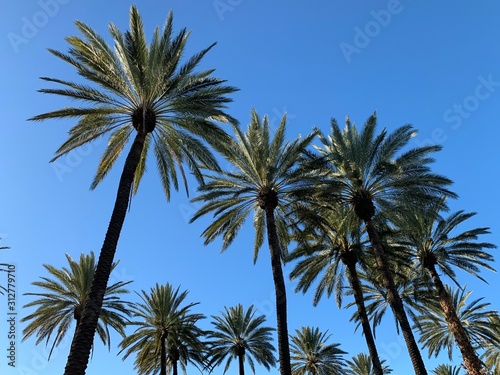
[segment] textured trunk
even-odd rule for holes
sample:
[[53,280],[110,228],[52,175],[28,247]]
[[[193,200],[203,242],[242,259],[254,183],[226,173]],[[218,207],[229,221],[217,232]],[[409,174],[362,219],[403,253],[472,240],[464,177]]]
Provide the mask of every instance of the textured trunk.
[[272,270],[275,288],[276,300],[277,325],[278,343],[278,347],[280,370],[280,375],[291,375],[290,353],[289,346],[287,322],[287,305],[285,284],[284,279],[281,262],[281,255],[277,233],[273,209],[266,209],[266,220],[269,249],[270,247]]
[[365,220],[366,228],[374,251],[379,271],[381,272],[384,286],[387,292],[388,302],[395,316],[399,323],[407,348],[414,370],[416,375],[426,375],[427,373],[421,354],[416,342],[404,308],[403,303],[398,293],[390,270],[387,264],[382,243],[372,220]]
[[239,368],[239,375],[244,375],[244,354],[240,354],[239,356],[238,354]]
[[177,363],[178,365],[178,360],[174,360],[172,365],[173,367],[173,375],[178,375],[178,368]]
[[89,295],[83,311],[80,323],[73,339],[64,374],[67,375],[84,375],[87,367],[100,312],[103,304],[104,295],[112,268],[113,260],[121,230],[123,225],[127,210],[135,171],[139,162],[144,145],[145,138],[145,134],[141,133],[137,133],[132,146],[127,156],[120,180],[114,207],[105,237],[92,283]]
[[445,318],[454,336],[458,346],[461,352],[464,365],[469,375],[483,375],[486,373],[483,368],[483,365],[476,353],[457,314],[452,302],[451,296],[447,292],[433,264],[430,264],[425,267],[429,270],[439,297],[439,302],[443,310]]
[[363,331],[368,348],[373,367],[373,375],[383,375],[383,370],[377,350],[364,303],[363,293],[356,269],[356,262],[343,262],[346,264],[348,277],[354,296]]
[[160,353],[160,375],[166,375],[166,349],[165,345],[166,339],[166,334],[164,333],[163,332],[160,338],[160,346],[161,344]]

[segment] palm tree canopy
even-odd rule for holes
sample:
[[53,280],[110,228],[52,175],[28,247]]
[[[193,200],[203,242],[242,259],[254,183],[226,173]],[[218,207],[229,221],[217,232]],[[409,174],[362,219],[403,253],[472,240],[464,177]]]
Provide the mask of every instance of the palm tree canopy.
[[383,212],[402,199],[406,199],[411,202],[433,199],[436,195],[457,196],[445,187],[451,184],[450,180],[431,171],[428,165],[434,161],[432,154],[442,148],[438,145],[426,146],[408,149],[409,140],[418,132],[410,125],[405,125],[390,133],[385,128],[378,134],[376,133],[377,117],[374,113],[365,123],[360,132],[347,116],[343,130],[332,118],[330,135],[318,134],[322,147],[316,147],[322,157],[326,171],[331,177],[326,186],[327,194],[334,199],[351,205],[362,220],[371,219],[377,210]]
[[[445,287],[452,298],[453,305],[462,324],[472,344],[477,348],[500,345],[500,338],[497,336],[498,330],[493,323],[498,313],[486,309],[490,304],[482,301],[483,298],[476,299],[468,303],[467,300],[472,292],[460,289],[452,290],[451,286],[446,285]],[[421,310],[421,315],[415,317],[415,326],[420,332],[420,337],[419,342],[423,344],[423,348],[428,348],[429,356],[437,356],[442,349],[447,349],[450,360],[452,359],[453,349],[456,344],[455,337],[449,327],[448,323],[445,318],[442,308],[438,303],[426,303],[426,308]]]
[[288,260],[298,260],[290,274],[292,280],[299,278],[296,291],[307,292],[315,280],[319,278],[314,295],[313,304],[317,305],[325,292],[329,298],[335,291],[336,302],[340,308],[345,290],[345,268],[344,261],[353,261],[356,265],[364,256],[363,249],[366,244],[366,238],[364,238],[360,220],[349,210],[345,206],[335,205],[335,209],[321,209],[316,212],[322,218],[321,222],[314,217],[312,223],[306,222],[311,215],[299,218],[305,228],[301,233],[294,232],[297,247],[289,255]]
[[400,228],[403,240],[414,252],[422,268],[431,265],[436,265],[443,273],[449,277],[459,286],[453,266],[485,281],[479,274],[480,267],[492,271],[496,271],[490,264],[494,259],[492,255],[483,249],[495,249],[496,245],[486,242],[479,242],[477,237],[490,233],[489,228],[483,227],[458,232],[458,227],[468,220],[476,215],[476,213],[467,213],[461,210],[453,213],[444,218],[440,213],[443,209],[444,199],[416,208],[406,209],[402,208],[397,218],[397,223]]
[[139,374],[156,374],[160,372],[160,359],[162,335],[165,339],[167,355],[167,364],[170,369],[178,359],[185,374],[187,363],[202,364],[205,348],[200,339],[203,335],[203,331],[195,325],[206,316],[191,312],[192,308],[199,303],[191,303],[183,305],[189,291],[180,292],[180,287],[174,289],[170,283],[163,285],[156,284],[149,293],[143,290],[138,294],[142,302],[133,304],[132,308],[133,320],[129,324],[137,327],[133,333],[124,338],[120,345],[124,360],[132,354],[136,352],[135,368]]
[[431,372],[435,375],[460,375],[461,369],[460,367],[446,364],[440,364]]
[[330,336],[327,331],[322,333],[317,327],[308,327],[308,326],[296,331],[295,335],[291,335],[291,351],[292,375],[330,375],[343,374],[345,363],[342,354],[348,354],[339,348],[340,344],[326,344]]
[[266,319],[264,315],[255,317],[255,311],[252,304],[246,311],[240,303],[234,307],[229,308],[225,307],[225,311],[221,312],[221,316],[212,316],[213,320],[211,323],[214,329],[206,332],[206,336],[209,340],[207,343],[209,347],[210,365],[211,368],[221,365],[225,360],[224,374],[228,370],[233,359],[237,360],[240,355],[244,355],[244,359],[248,361],[251,370],[255,373],[255,369],[254,360],[268,370],[276,365],[276,359],[274,355],[276,350],[272,343],[273,340],[272,333],[274,329],[263,325]]
[[[44,267],[51,277],[41,277],[41,281],[31,282],[35,286],[39,288],[44,292],[23,293],[27,296],[35,296],[37,299],[24,305],[23,308],[35,307],[36,311],[22,318],[20,322],[30,322],[23,330],[23,341],[33,335],[37,337],[36,345],[45,340],[47,346],[53,337],[49,358],[54,348],[59,345],[66,335],[74,320],[79,321],[85,304],[96,267],[96,260],[93,252],[87,255],[81,254],[78,261],[73,260],[67,253],[66,257],[70,268],[64,267],[60,269],[44,263]],[[102,308],[99,317],[97,332],[102,342],[110,348],[110,337],[109,326],[120,334],[125,337],[124,328],[130,315],[130,303],[122,300],[120,296],[129,292],[124,287],[133,281],[119,281],[107,287]],[[117,266],[118,262],[113,263],[113,269]]]
[[202,201],[206,202],[192,218],[191,222],[208,213],[212,212],[216,218],[203,233],[206,245],[219,236],[223,238],[222,250],[226,249],[233,241],[250,213],[254,211],[254,225],[256,232],[254,251],[254,261],[257,260],[259,250],[264,242],[265,224],[264,206],[276,211],[276,225],[283,259],[285,259],[289,240],[287,221],[292,209],[292,203],[310,192],[315,181],[311,173],[299,167],[298,162],[303,152],[313,139],[316,133],[314,132],[304,137],[299,136],[292,142],[285,142],[286,114],[282,119],[272,138],[268,116],[259,119],[257,112],[253,109],[250,123],[245,134],[237,125],[233,125],[236,139],[228,143],[222,154],[235,169],[231,171],[223,171],[209,175],[209,181],[198,189],[202,193],[191,201]]
[[204,56],[214,44],[191,57],[186,63],[180,63],[190,33],[183,28],[177,35],[173,31],[173,15],[171,11],[162,30],[156,28],[148,46],[142,20],[136,6],[130,8],[130,30],[123,33],[113,24],[108,25],[114,45],[114,49],[89,26],[77,20],[75,24],[82,36],[72,36],[65,38],[70,46],[68,53],[48,49],[52,54],[73,66],[90,84],[84,84],[55,78],[41,77],[45,81],[61,87],[41,89],[42,93],[59,95],[82,102],[82,106],[69,107],[37,115],[29,120],[43,120],[55,118],[77,118],[78,122],[69,132],[69,137],[57,151],[54,160],[87,143],[109,134],[109,140],[90,188],[95,188],[110,170],[135,131],[146,135],[145,144],[139,165],[135,172],[133,193],[136,193],[145,170],[148,152],[151,148],[155,156],[165,195],[169,200],[171,183],[177,190],[178,184],[177,166],[181,174],[187,191],[187,182],[182,164],[186,162],[198,180],[203,180],[197,164],[217,169],[217,161],[202,141],[215,145],[226,140],[228,136],[215,122],[236,121],[224,112],[225,104],[231,101],[227,95],[237,90],[233,87],[225,85],[223,80],[213,77],[213,69],[193,72]]
[[[346,360],[348,368],[344,375],[375,375],[373,368],[372,362],[369,355],[363,353],[359,353],[358,355],[352,358],[352,360]],[[392,369],[387,366],[383,366],[382,370],[384,374],[388,374],[392,373]],[[382,363],[386,361],[382,360]]]

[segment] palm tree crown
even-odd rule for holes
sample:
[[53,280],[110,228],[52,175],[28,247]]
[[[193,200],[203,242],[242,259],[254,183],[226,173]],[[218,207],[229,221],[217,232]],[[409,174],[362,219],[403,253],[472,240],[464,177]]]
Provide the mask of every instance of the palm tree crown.
[[165,374],[170,369],[177,375],[177,365],[179,362],[185,375],[187,362],[197,365],[203,363],[203,357],[205,353],[205,347],[202,342],[203,331],[195,325],[205,316],[189,310],[198,303],[190,303],[182,306],[188,294],[187,290],[181,293],[179,288],[175,289],[171,284],[162,285],[157,284],[148,293],[143,290],[138,294],[143,302],[133,304],[132,312],[135,320],[128,324],[137,326],[135,332],[124,338],[120,344],[121,350],[124,354],[123,360],[133,353],[136,353],[135,368],[139,374]]
[[[372,362],[369,355],[363,353],[359,353],[359,354],[352,358],[352,360],[346,360],[348,368],[344,375],[375,375],[374,368],[373,370]],[[387,366],[382,367],[383,374],[388,374],[392,373],[392,369]],[[385,360],[382,360],[381,363],[385,362]]]
[[276,360],[274,353],[276,350],[272,344],[272,333],[274,329],[263,325],[265,321],[265,315],[255,317],[255,311],[252,304],[246,311],[240,303],[235,307],[225,308],[221,316],[211,316],[214,320],[211,322],[214,329],[206,332],[209,348],[210,366],[212,367],[221,365],[225,361],[224,373],[226,373],[233,359],[238,359],[240,367],[240,375],[243,375],[243,365],[245,360],[247,360],[253,373],[255,373],[255,368],[254,361],[268,369],[275,366]]
[[[74,320],[77,326],[80,321],[84,305],[86,301],[96,266],[94,252],[87,255],[81,254],[78,261],[73,260],[67,253],[66,258],[70,266],[59,269],[47,264],[43,266],[53,278],[42,277],[40,281],[36,281],[31,284],[39,288],[44,292],[25,293],[24,295],[37,297],[37,299],[24,305],[23,308],[36,307],[36,311],[22,318],[20,322],[30,322],[23,330],[23,341],[33,335],[37,337],[36,345],[45,340],[47,346],[53,338],[53,341],[49,354],[49,359],[54,348],[59,345],[66,335]],[[124,329],[130,315],[130,303],[122,300],[119,296],[129,292],[124,287],[133,281],[119,281],[107,287],[97,329],[98,335],[102,342],[110,348],[110,337],[109,326],[117,331],[120,335],[125,336]],[[114,262],[113,269],[117,266],[118,262]]]
[[292,375],[339,375],[344,373],[344,361],[342,355],[347,353],[339,349],[340,344],[328,344],[326,343],[330,337],[327,332],[322,332],[316,327],[308,327],[308,326],[296,331],[296,335],[291,336],[291,349]]
[[[446,286],[447,292],[451,297],[454,308],[462,325],[463,325],[469,339],[473,344],[476,349],[481,348],[485,348],[500,345],[500,339],[497,335],[498,329],[493,322],[499,317],[495,311],[487,310],[489,303],[483,302],[483,298],[476,299],[470,302],[467,301],[472,292],[464,289],[459,289],[453,290],[450,286]],[[420,330],[420,338],[419,342],[423,343],[423,348],[427,348],[429,352],[429,356],[436,356],[445,348],[451,361],[453,349],[457,343],[454,335],[440,305],[434,302],[426,304],[421,315],[415,318],[415,326]]]
[[214,44],[191,57],[186,63],[181,64],[181,57],[190,33],[184,28],[175,36],[173,30],[173,15],[170,11],[162,32],[157,27],[148,46],[141,17],[136,7],[132,6],[130,12],[130,30],[123,33],[113,24],[108,25],[115,46],[113,50],[91,27],[77,20],[75,25],[84,37],[71,36],[65,39],[71,46],[67,54],[49,48],[51,53],[76,68],[78,74],[95,85],[87,85],[54,78],[42,77],[45,81],[58,84],[63,88],[40,89],[44,93],[59,95],[78,100],[88,105],[80,107],[70,107],[38,115],[30,120],[44,120],[54,118],[79,118],[78,123],[70,130],[68,140],[59,147],[53,160],[88,142],[110,133],[110,138],[91,187],[95,188],[109,171],[134,133],[145,137],[140,160],[134,174],[134,194],[137,190],[141,179],[145,171],[148,152],[151,147],[156,159],[165,194],[169,199],[171,183],[177,189],[178,181],[175,165],[179,167],[185,182],[182,162],[186,161],[196,177],[201,180],[197,162],[217,169],[217,163],[209,151],[197,137],[214,144],[228,137],[213,121],[235,121],[222,110],[230,100],[226,95],[235,92],[235,88],[223,84],[223,80],[212,77],[213,69],[205,70],[197,73],[193,71]]

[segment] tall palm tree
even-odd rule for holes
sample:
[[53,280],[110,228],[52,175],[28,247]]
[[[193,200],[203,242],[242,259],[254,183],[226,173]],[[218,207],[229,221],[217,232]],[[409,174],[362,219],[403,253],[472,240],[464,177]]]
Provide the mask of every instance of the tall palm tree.
[[317,211],[323,220],[314,220],[309,224],[306,220],[311,216],[302,217],[301,221],[305,226],[305,231],[310,232],[306,235],[307,241],[301,241],[302,233],[298,239],[298,246],[289,255],[289,260],[300,259],[290,274],[291,280],[299,278],[296,291],[306,292],[321,273],[322,275],[315,290],[313,305],[317,305],[326,290],[328,298],[335,290],[337,306],[341,307],[344,290],[344,278],[347,278],[349,285],[353,292],[365,339],[373,362],[374,375],[383,375],[383,371],[366,311],[361,285],[356,267],[366,253],[363,248],[362,232],[359,220],[354,213],[341,206],[337,205],[331,209]]
[[342,355],[348,354],[339,348],[340,344],[327,344],[328,339],[332,336],[326,331],[322,333],[319,328],[306,326],[296,331],[295,335],[291,335],[291,349],[292,375],[338,375],[343,374],[345,370],[344,366],[345,364]]
[[[41,277],[40,281],[31,282],[42,291],[38,292],[23,293],[24,295],[37,297],[33,301],[26,304],[23,308],[36,307],[34,312],[22,318],[20,322],[29,322],[23,330],[23,341],[34,335],[37,337],[36,345],[43,341],[48,345],[52,341],[48,358],[50,358],[53,349],[59,345],[67,334],[74,321],[75,323],[75,333],[81,321],[83,309],[87,299],[91,284],[96,268],[95,254],[91,251],[89,255],[81,254],[78,261],[73,260],[70,255],[66,254],[69,267],[58,268],[44,263],[44,267],[48,272],[50,277]],[[122,300],[120,296],[129,292],[124,287],[133,281],[119,281],[107,287],[105,292],[103,304],[99,317],[97,333],[102,342],[110,348],[110,327],[125,337],[124,328],[130,315],[130,303]],[[117,266],[119,262],[113,262],[112,270]]]
[[454,268],[462,270],[485,281],[479,274],[480,268],[495,271],[488,263],[494,260],[493,255],[483,250],[497,248],[494,244],[478,241],[479,236],[490,233],[488,228],[476,228],[460,232],[457,228],[467,220],[473,217],[476,213],[455,212],[444,219],[440,214],[443,202],[438,201],[421,207],[417,209],[401,210],[400,221],[397,223],[408,246],[413,250],[419,265],[432,278],[437,298],[442,309],[450,330],[461,352],[465,367],[471,375],[483,374],[483,365],[472,344],[454,308],[452,297],[447,291],[439,273],[447,276],[458,285]]
[[232,242],[250,214],[254,213],[253,221],[256,233],[254,247],[254,262],[263,243],[266,232],[271,258],[272,273],[275,287],[278,342],[278,347],[281,375],[291,375],[287,320],[287,311],[286,292],[282,264],[286,256],[289,239],[288,226],[292,203],[311,190],[314,182],[312,175],[298,167],[298,161],[302,153],[316,135],[313,133],[303,138],[299,137],[292,142],[285,142],[286,115],[283,117],[272,139],[267,115],[261,120],[254,109],[246,133],[242,132],[239,127],[235,125],[236,140],[230,141],[222,156],[236,169],[232,171],[222,171],[208,176],[209,181],[198,190],[202,193],[191,201],[206,201],[192,218],[191,222],[208,213],[214,213],[215,219],[203,233],[206,245],[219,236],[223,238],[222,250],[226,249]]
[[235,307],[225,308],[221,316],[211,316],[215,320],[211,322],[215,330],[206,331],[206,336],[208,339],[210,368],[221,365],[225,360],[224,374],[227,372],[233,359],[237,359],[239,367],[239,374],[244,375],[244,365],[246,359],[255,375],[255,368],[254,361],[268,369],[275,366],[276,360],[274,353],[276,350],[272,344],[272,333],[274,329],[263,325],[265,321],[265,316],[263,315],[256,317],[253,304],[246,311],[240,303]]
[[444,364],[440,364],[431,372],[435,375],[460,375],[461,369],[461,367]]
[[38,115],[30,119],[39,121],[56,118],[80,119],[69,132],[69,138],[57,151],[54,160],[87,143],[109,134],[109,140],[90,188],[95,188],[107,174],[115,163],[132,135],[133,141],[125,161],[112,214],[102,247],[95,277],[79,328],[73,341],[65,372],[72,375],[85,373],[94,334],[119,237],[126,214],[131,193],[136,193],[146,168],[146,160],[150,149],[154,153],[165,194],[169,201],[172,185],[177,191],[179,172],[187,189],[187,182],[183,164],[187,164],[198,181],[203,180],[197,164],[217,169],[217,161],[203,141],[214,145],[220,142],[224,143],[228,136],[215,122],[236,121],[224,112],[225,105],[231,100],[226,96],[237,89],[225,85],[223,80],[212,77],[213,69],[193,72],[212,45],[196,54],[184,63],[180,63],[190,33],[183,28],[176,36],[173,32],[173,17],[171,11],[162,32],[157,27],[148,46],[142,20],[136,6],[130,8],[130,30],[123,33],[112,23],[109,28],[115,48],[109,46],[102,37],[84,23],[77,21],[76,26],[83,36],[73,36],[66,38],[70,46],[68,54],[50,49],[52,54],[73,66],[81,77],[82,75],[91,85],[54,78],[42,77],[46,82],[58,84],[61,88],[41,89],[43,93],[59,95],[83,102],[83,106],[65,108]]
[[[369,355],[363,353],[359,353],[354,357],[352,357],[352,361],[350,360],[346,360],[348,367],[346,371],[344,375],[375,375],[376,373]],[[388,374],[392,373],[392,369],[387,366],[382,367],[383,374]],[[380,362],[385,362],[385,359]]]
[[417,132],[409,125],[402,126],[389,135],[385,129],[376,135],[376,117],[374,113],[366,122],[362,130],[358,132],[356,126],[347,117],[345,128],[341,129],[335,120],[331,120],[331,134],[327,137],[320,134],[321,147],[317,148],[321,155],[321,160],[324,164],[323,170],[331,175],[325,186],[325,195],[322,199],[338,201],[349,206],[364,223],[372,246],[384,286],[388,294],[388,301],[400,325],[416,375],[423,375],[427,372],[400,297],[397,292],[392,275],[387,263],[383,243],[374,221],[375,213],[382,214],[393,207],[402,199],[417,204],[434,199],[438,195],[456,196],[445,187],[451,184],[450,180],[431,172],[429,165],[433,160],[431,154],[441,149],[439,145],[414,148],[400,153],[403,148],[407,147],[410,140]]
[[[461,289],[452,290],[450,286],[445,285],[446,293],[451,296],[451,300],[453,308],[456,312],[457,318],[464,330],[467,338],[473,345],[473,350],[481,348],[485,348],[493,346],[500,346],[500,339],[497,335],[498,331],[492,323],[498,317],[497,313],[486,309],[490,303],[482,302],[482,298],[476,299],[469,303],[467,300],[472,292]],[[415,326],[420,330],[420,341],[424,348],[428,348],[430,356],[439,354],[441,350],[446,348],[451,361],[453,347],[459,343],[450,327],[452,323],[446,316],[440,304],[436,303],[428,303],[420,316],[416,317],[415,322]]]
[[133,353],[136,353],[135,368],[139,374],[157,374],[166,375],[167,371],[171,369],[173,374],[177,375],[179,363],[185,375],[187,362],[202,365],[206,348],[200,339],[203,335],[203,331],[195,325],[205,316],[189,311],[198,303],[191,303],[181,306],[188,295],[188,291],[180,292],[178,288],[174,289],[171,284],[161,285],[157,284],[148,293],[143,290],[138,294],[143,302],[134,304],[132,309],[133,317],[138,318],[128,324],[137,326],[135,332],[124,338],[120,345],[124,360]]

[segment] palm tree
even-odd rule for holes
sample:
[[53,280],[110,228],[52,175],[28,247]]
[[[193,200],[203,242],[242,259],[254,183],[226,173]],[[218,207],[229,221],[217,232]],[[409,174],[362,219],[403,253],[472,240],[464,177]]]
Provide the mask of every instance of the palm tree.
[[291,375],[288,335],[286,291],[282,268],[282,263],[286,256],[289,239],[288,226],[292,203],[311,190],[314,182],[312,176],[298,167],[299,157],[315,136],[315,132],[302,139],[298,138],[291,143],[285,142],[286,115],[283,118],[271,140],[269,121],[267,115],[261,120],[253,109],[250,123],[245,134],[236,124],[234,128],[236,137],[223,152],[223,156],[235,167],[235,171],[223,171],[211,174],[207,183],[199,188],[201,195],[191,200],[206,202],[192,218],[191,222],[208,213],[212,212],[216,218],[203,233],[206,245],[219,236],[223,238],[222,250],[224,251],[233,241],[249,215],[254,212],[254,225],[256,233],[254,248],[254,261],[256,261],[266,233],[271,257],[271,262],[276,298],[278,346],[281,375]]
[[[480,358],[484,360],[485,365],[490,371],[492,375],[500,375],[500,343],[492,344],[481,345],[484,351]],[[497,312],[488,317],[488,326],[493,334],[494,337],[500,340],[500,317]]]
[[428,273],[433,281],[438,300],[448,324],[449,331],[454,337],[461,352],[465,367],[471,375],[483,374],[483,364],[476,353],[470,340],[454,308],[452,297],[447,291],[438,271],[447,276],[458,285],[453,267],[458,268],[484,281],[479,275],[480,267],[495,271],[488,263],[494,260],[493,256],[483,249],[497,248],[494,244],[477,241],[479,236],[489,233],[489,228],[477,228],[457,233],[458,227],[476,214],[457,211],[446,218],[441,217],[440,213],[443,203],[438,201],[421,207],[419,209],[401,210],[399,225],[402,234],[408,246],[413,250],[418,262],[423,271]]
[[179,288],[175,289],[168,282],[165,286],[156,284],[149,294],[143,290],[138,294],[143,302],[134,304],[132,309],[133,317],[138,319],[128,324],[137,326],[134,333],[124,338],[120,345],[121,349],[120,353],[124,352],[123,360],[133,353],[136,353],[135,368],[139,374],[157,374],[166,375],[167,371],[171,369],[173,374],[177,375],[179,362],[185,375],[187,363],[198,364],[203,364],[203,358],[206,348],[199,338],[203,336],[203,331],[196,326],[199,320],[204,318],[204,315],[190,312],[191,308],[198,303],[190,303],[181,307],[188,294],[188,290],[180,293]]
[[[345,375],[376,375],[375,369],[369,355],[362,353],[358,353],[358,356],[352,357],[352,361],[348,360],[346,362],[349,367],[345,373]],[[382,366],[382,374],[388,374],[392,373],[392,369],[387,366]],[[382,360],[381,363],[385,362],[385,360]]]
[[461,367],[444,364],[440,364],[431,372],[435,375],[459,375],[461,371]]
[[[35,307],[36,311],[22,318],[20,322],[30,322],[23,330],[23,341],[34,335],[37,337],[36,345],[44,341],[47,346],[52,341],[48,358],[49,360],[54,347],[55,349],[62,341],[75,320],[75,333],[81,321],[82,312],[87,299],[91,284],[96,268],[95,254],[91,251],[89,255],[81,254],[78,261],[73,260],[69,254],[65,254],[70,267],[57,268],[44,263],[44,267],[51,277],[41,277],[41,281],[36,281],[31,284],[43,290],[39,292],[24,293],[24,295],[37,297],[34,301],[27,303],[23,308]],[[110,327],[125,337],[124,328],[130,315],[130,303],[122,300],[120,296],[129,292],[124,287],[133,281],[119,281],[107,287],[104,297],[103,306],[100,312],[97,333],[102,342],[110,348]],[[113,262],[112,270],[117,266],[119,262]]]
[[54,78],[42,77],[46,81],[63,87],[39,90],[44,93],[59,95],[84,102],[84,106],[64,108],[38,115],[30,119],[39,121],[55,118],[80,119],[70,131],[68,140],[57,150],[54,160],[87,143],[109,134],[111,135],[90,188],[95,188],[107,174],[118,159],[131,136],[135,135],[124,165],[111,218],[101,251],[95,277],[79,328],[73,341],[65,372],[72,375],[85,373],[96,326],[119,237],[126,214],[131,193],[136,193],[146,168],[146,161],[150,147],[155,156],[165,195],[169,201],[172,186],[178,190],[178,168],[187,191],[187,181],[183,166],[186,162],[197,180],[203,180],[197,164],[218,169],[216,159],[205,145],[204,141],[214,145],[230,137],[214,122],[236,121],[224,112],[225,104],[231,101],[227,95],[234,92],[235,88],[224,85],[224,80],[212,77],[213,69],[193,72],[212,45],[196,54],[182,65],[181,60],[189,34],[184,28],[175,36],[173,30],[173,17],[171,11],[162,32],[157,27],[148,46],[142,22],[138,9],[133,5],[130,10],[130,30],[123,33],[114,25],[110,23],[109,30],[114,42],[114,48],[109,46],[102,37],[84,23],[77,21],[75,25],[84,37],[73,36],[66,38],[70,46],[68,54],[50,49],[52,54],[73,66],[91,85]]
[[[318,283],[315,293],[313,303],[316,307],[325,291],[328,297],[335,291],[338,308],[341,307],[344,290],[344,278],[347,278],[353,293],[364,335],[372,360],[375,375],[383,375],[383,371],[366,311],[361,285],[356,266],[366,253],[363,248],[362,232],[359,220],[354,213],[341,206],[337,206],[333,209],[323,210],[317,212],[323,220],[314,219],[312,223],[305,224],[305,231],[310,231],[305,236],[304,232],[298,236],[299,245],[289,255],[289,260],[301,259],[290,274],[291,280],[299,278],[296,290],[305,293],[322,272],[323,274]],[[299,219],[303,224],[310,216],[309,214]],[[307,240],[302,242],[304,235]]]
[[[469,341],[474,344],[473,351],[476,348],[485,348],[493,346],[500,346],[500,338],[497,336],[498,330],[492,322],[498,317],[497,312],[486,310],[489,303],[482,302],[482,298],[474,300],[468,304],[467,300],[472,292],[459,289],[454,291],[447,285],[445,285],[446,293],[451,296],[452,305]],[[423,343],[423,348],[428,348],[429,352],[429,356],[437,356],[441,350],[446,348],[451,361],[452,358],[452,349],[458,343],[452,329],[450,327],[451,323],[447,318],[440,304],[436,303],[428,303],[420,316],[416,317],[415,322],[415,326],[420,330],[420,342]]]
[[225,360],[224,374],[227,372],[233,359],[237,359],[239,366],[239,374],[244,375],[244,363],[246,358],[254,375],[255,373],[254,359],[259,364],[270,370],[270,368],[275,366],[276,360],[274,353],[276,350],[272,344],[272,338],[271,334],[274,329],[263,325],[265,321],[265,316],[263,315],[256,317],[253,305],[247,310],[244,310],[243,305],[239,304],[235,307],[225,308],[225,312],[220,316],[212,316],[214,329],[206,332],[206,336],[210,341],[206,343],[209,347],[210,368],[221,365]]
[[324,163],[323,171],[330,174],[330,180],[324,184],[325,193],[322,199],[328,201],[336,201],[349,206],[364,223],[373,249],[384,287],[388,294],[388,301],[400,325],[414,369],[417,375],[427,374],[424,364],[413,334],[401,299],[397,293],[392,274],[387,264],[383,243],[373,219],[377,211],[381,214],[393,207],[397,202],[404,200],[418,204],[434,199],[438,195],[456,196],[445,188],[451,181],[430,171],[428,164],[433,161],[431,154],[441,149],[438,145],[414,148],[398,155],[416,133],[411,125],[402,126],[389,135],[385,129],[376,136],[376,117],[374,113],[366,122],[360,133],[348,117],[345,127],[342,131],[336,121],[331,119],[331,134],[327,137],[320,134],[321,147],[317,148],[321,155],[320,161]]
[[340,344],[328,344],[326,343],[331,336],[328,331],[322,332],[316,327],[311,327],[307,326],[297,330],[295,335],[291,336],[291,349],[292,375],[338,375],[344,373],[344,360],[342,354],[348,354],[339,348]]

